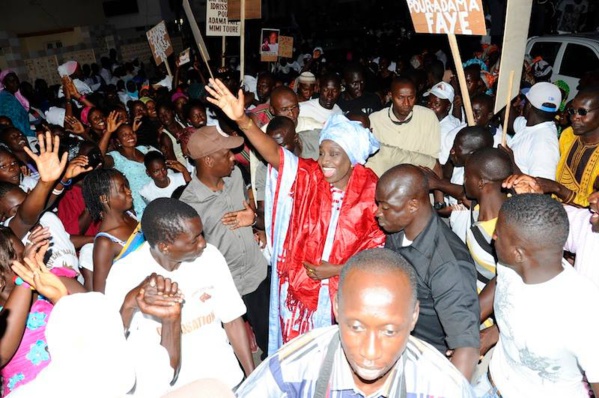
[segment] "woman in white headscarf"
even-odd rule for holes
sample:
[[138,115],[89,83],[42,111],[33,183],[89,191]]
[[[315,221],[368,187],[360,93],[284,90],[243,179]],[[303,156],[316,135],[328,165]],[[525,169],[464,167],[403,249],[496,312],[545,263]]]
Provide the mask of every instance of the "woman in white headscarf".
[[325,124],[320,137],[320,152],[318,160],[302,159],[282,148],[269,136],[263,133],[244,112],[242,91],[237,98],[217,79],[207,89],[211,96],[208,100],[221,108],[228,117],[235,121],[259,153],[270,164],[265,209],[267,237],[272,250],[272,262],[273,270],[271,288],[269,354],[273,352],[289,340],[313,328],[331,325],[334,321],[330,304],[338,288],[338,276],[343,265],[351,256],[363,250],[383,245],[385,238],[374,217],[376,206],[374,198],[377,178],[374,172],[363,166],[369,156],[378,150],[379,144],[368,130],[342,116],[334,115]]

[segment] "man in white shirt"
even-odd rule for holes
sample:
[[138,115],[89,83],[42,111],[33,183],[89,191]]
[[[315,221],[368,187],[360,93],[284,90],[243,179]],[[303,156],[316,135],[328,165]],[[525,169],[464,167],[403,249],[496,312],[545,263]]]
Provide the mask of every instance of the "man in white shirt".
[[481,377],[475,388],[478,397],[504,397],[585,398],[589,396],[583,377],[587,379],[595,395],[599,394],[599,340],[596,335],[599,325],[599,318],[592,316],[599,298],[599,288],[575,271],[562,257],[562,250],[568,236],[569,224],[568,217],[562,205],[548,196],[535,194],[524,194],[511,197],[502,205],[494,232],[495,246],[498,259],[494,311],[499,331],[498,342],[491,360],[488,374]]
[[[138,249],[113,265],[106,283],[106,295],[121,311],[123,323],[129,332],[128,342],[138,354],[136,363],[137,383],[134,396],[147,397],[160,396],[169,389],[169,384],[175,388],[201,378],[215,378],[233,388],[254,370],[254,366],[244,323],[241,316],[246,312],[246,308],[236,288],[225,260],[221,253],[204,239],[202,222],[196,211],[190,206],[176,199],[160,198],[155,200],[146,207],[141,223],[147,241]],[[178,325],[169,323],[141,311],[137,298],[140,284],[153,273],[177,283],[184,298]],[[180,357],[180,369],[176,380],[172,380],[174,365]],[[180,353],[176,342],[178,336],[180,340]],[[237,359],[242,364],[244,372],[240,369]]]
[[300,117],[309,117],[314,119],[323,125],[331,115],[336,114],[342,115],[342,110],[336,103],[341,93],[341,78],[335,74],[325,74],[319,80],[319,98],[300,103]]
[[440,123],[441,143],[441,148],[439,157],[439,161],[441,165],[445,164],[448,160],[450,152],[457,134],[466,124],[461,122],[459,119],[450,114],[454,98],[454,90],[452,86],[445,82],[441,81],[433,86],[431,89],[424,93],[424,97],[428,97],[427,107],[433,111],[437,117]]
[[[545,82],[540,82],[531,87],[526,95],[527,101],[524,111],[524,120],[517,118],[514,122],[515,137],[511,140],[510,147],[513,152],[513,158],[518,169],[525,174],[555,180],[556,171],[560,156],[556,125],[553,120],[561,102],[561,93],[558,87],[551,83]],[[526,126],[519,127],[525,120]]]

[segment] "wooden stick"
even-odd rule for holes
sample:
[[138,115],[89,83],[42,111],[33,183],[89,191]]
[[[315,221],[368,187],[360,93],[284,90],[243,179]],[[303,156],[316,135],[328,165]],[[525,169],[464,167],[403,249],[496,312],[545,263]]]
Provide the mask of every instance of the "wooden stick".
[[509,78],[505,113],[504,122],[502,128],[502,146],[506,147],[507,139],[507,133],[509,121],[509,116],[511,107],[512,93],[513,86],[514,80],[514,75],[515,73],[513,69],[510,72]]
[[240,0],[240,78],[242,82],[244,81],[245,71],[245,32],[246,0]]
[[465,111],[467,122],[469,126],[474,126],[475,124],[473,116],[471,103],[466,83],[465,74],[463,68],[461,57],[459,51],[455,34],[448,34],[448,38],[454,61],[455,65],[462,96],[463,103]]
[[222,46],[221,44],[222,52],[221,63],[221,67],[225,67],[226,59],[226,36],[222,36]]
[[167,70],[168,75],[172,78],[173,77],[169,64],[168,59],[166,59],[162,61],[166,64],[165,65]]

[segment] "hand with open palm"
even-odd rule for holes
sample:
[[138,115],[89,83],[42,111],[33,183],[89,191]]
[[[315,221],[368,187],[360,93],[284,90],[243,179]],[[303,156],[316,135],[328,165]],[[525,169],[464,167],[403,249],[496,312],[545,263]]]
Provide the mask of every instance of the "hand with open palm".
[[206,86],[206,90],[211,96],[206,98],[208,101],[217,106],[231,119],[237,122],[241,120],[245,114],[244,107],[244,97],[243,90],[240,89],[238,93],[238,97],[235,97],[223,83],[218,79],[210,79],[210,86]]
[[53,138],[50,132],[46,130],[45,137],[41,133],[38,137],[39,147],[39,154],[35,154],[25,145],[24,150],[27,154],[36,164],[40,181],[47,182],[54,182],[60,178],[66,166],[68,158],[68,154],[66,152],[59,158],[59,149],[60,139],[57,135]]

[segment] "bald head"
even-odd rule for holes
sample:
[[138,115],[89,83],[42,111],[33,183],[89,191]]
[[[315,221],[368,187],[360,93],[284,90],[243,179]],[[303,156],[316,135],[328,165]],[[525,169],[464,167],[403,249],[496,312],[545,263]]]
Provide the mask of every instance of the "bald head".
[[270,95],[270,112],[275,116],[283,116],[287,117],[297,124],[297,119],[299,115],[299,104],[297,95],[293,90],[286,86],[280,86],[273,89]]
[[417,167],[410,164],[400,164],[390,169],[382,175],[378,182],[377,187],[381,186],[387,190],[396,192],[396,194],[410,198],[428,201],[429,186],[427,176]]
[[493,136],[492,135],[488,128],[479,126],[468,126],[459,131],[454,140],[454,143],[450,152],[450,158],[455,166],[460,167],[464,166],[467,159],[471,154],[478,150],[485,148],[492,148],[494,144]]

